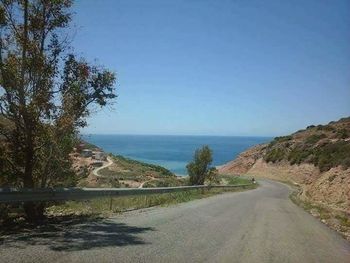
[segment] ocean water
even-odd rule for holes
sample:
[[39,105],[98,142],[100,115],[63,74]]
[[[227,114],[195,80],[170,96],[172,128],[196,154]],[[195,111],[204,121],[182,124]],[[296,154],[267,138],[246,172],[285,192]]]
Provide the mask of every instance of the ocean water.
[[241,152],[254,145],[270,141],[273,138],[265,137],[212,136],[178,136],[156,135],[102,135],[95,134],[91,135],[83,135],[83,138],[89,142],[96,145],[101,148],[106,152],[120,155],[144,162],[160,165],[179,175],[187,175],[186,167],[187,163],[191,161],[195,150],[204,145],[209,145],[213,152],[213,165],[220,165],[232,160]]

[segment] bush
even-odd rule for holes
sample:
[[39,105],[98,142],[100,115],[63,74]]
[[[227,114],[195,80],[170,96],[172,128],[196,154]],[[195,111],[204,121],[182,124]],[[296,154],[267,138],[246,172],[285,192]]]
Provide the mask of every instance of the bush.
[[146,163],[139,161],[127,158],[123,156],[119,155],[114,155],[116,156],[113,156],[116,161],[120,163],[124,166],[134,168],[136,169],[137,168],[143,171],[149,170],[152,171],[159,173],[159,177],[175,177],[175,176],[172,172],[165,168],[161,166],[153,164]]
[[165,178],[161,180],[153,180],[146,182],[143,186],[143,188],[158,187],[169,187],[182,186],[184,185],[182,181],[177,179],[178,178],[174,178],[168,177],[170,178]]
[[343,129],[338,130],[336,133],[336,137],[340,139],[345,139],[349,137],[350,137],[350,135],[349,131],[343,128]]
[[314,134],[310,136],[305,140],[305,143],[310,144],[314,144],[318,142],[319,140],[328,137],[324,134]]
[[287,142],[293,139],[293,136],[289,135],[290,136],[285,136],[275,137],[274,140],[273,140],[269,143],[268,148],[271,148],[278,143]]
[[337,141],[337,142],[325,145],[321,147],[314,148],[314,157],[312,161],[315,165],[319,167],[321,171],[326,171],[333,167],[341,165],[346,169],[350,167],[349,158],[350,160],[350,143],[343,141]]
[[192,162],[191,162],[186,166],[188,171],[189,176],[191,185],[203,185],[206,179],[212,178],[216,174],[216,170],[213,166],[212,169],[210,166],[212,162],[212,153],[211,149],[207,146],[203,146],[201,149],[197,149],[195,152],[194,157]]
[[313,135],[306,139],[307,144],[302,144],[302,143],[295,145],[293,149],[288,153],[285,147],[276,147],[280,145],[268,148],[264,158],[265,162],[278,162],[287,159],[291,165],[296,164],[300,164],[304,162],[313,164],[320,169],[321,172],[323,172],[340,165],[345,169],[350,168],[350,143],[345,141],[339,141],[332,143],[325,143],[316,147],[312,148],[307,145],[313,144],[326,136],[323,134],[318,135]]
[[274,162],[272,163],[278,162],[284,159],[285,155],[285,150],[281,148],[274,148],[269,150],[268,150],[265,156],[264,155],[264,160],[267,162]]
[[311,154],[310,150],[304,149],[300,147],[296,147],[289,153],[288,157],[288,161],[293,165],[294,164],[299,164],[306,160],[310,155]]

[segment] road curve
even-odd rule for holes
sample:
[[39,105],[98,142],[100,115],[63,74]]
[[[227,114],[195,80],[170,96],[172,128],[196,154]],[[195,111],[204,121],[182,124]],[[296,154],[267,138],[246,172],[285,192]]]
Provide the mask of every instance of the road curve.
[[350,244],[335,232],[292,203],[288,197],[290,188],[280,183],[269,181],[260,181],[261,185],[258,189],[242,192],[228,193],[164,208],[155,208],[129,212],[107,220],[54,225],[37,231],[1,237],[0,254],[0,262],[164,262],[287,262],[350,262]]
[[113,162],[108,156],[107,159],[107,163],[104,165],[93,170],[93,174],[97,177],[100,177],[99,172],[101,170],[108,167],[113,164]]

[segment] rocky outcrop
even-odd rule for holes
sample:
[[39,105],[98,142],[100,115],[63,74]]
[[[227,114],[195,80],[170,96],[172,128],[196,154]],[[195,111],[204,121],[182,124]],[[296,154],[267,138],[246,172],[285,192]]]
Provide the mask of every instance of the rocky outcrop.
[[265,147],[266,149],[267,144],[261,144],[255,146],[240,154],[236,159],[225,164],[217,167],[220,173],[225,174],[245,174],[251,169],[258,159],[262,158],[264,151]]

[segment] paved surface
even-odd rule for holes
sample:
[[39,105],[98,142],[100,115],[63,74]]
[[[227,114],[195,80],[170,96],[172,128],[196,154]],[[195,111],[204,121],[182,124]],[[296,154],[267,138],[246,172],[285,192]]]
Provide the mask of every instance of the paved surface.
[[299,262],[350,262],[350,243],[307,213],[293,204],[288,198],[289,188],[277,182],[263,181],[258,189],[244,192],[228,193],[165,208],[156,208],[131,212],[109,220],[80,223],[72,222],[65,225],[52,225],[46,229],[40,229],[33,232],[18,234],[2,238],[0,248],[0,262],[169,262]]

